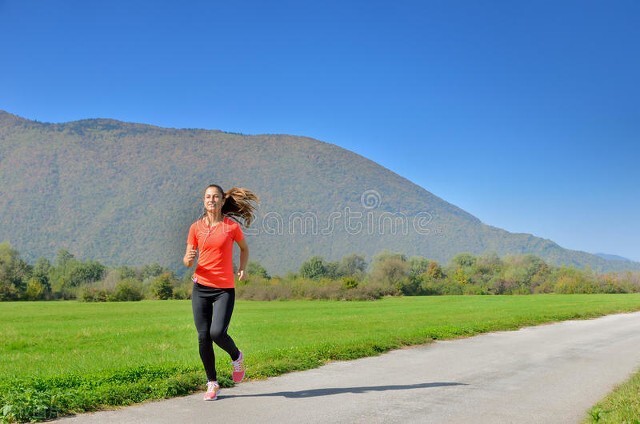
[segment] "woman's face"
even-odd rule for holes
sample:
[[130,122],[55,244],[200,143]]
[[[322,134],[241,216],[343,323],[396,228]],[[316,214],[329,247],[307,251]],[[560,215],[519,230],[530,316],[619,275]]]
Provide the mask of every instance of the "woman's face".
[[223,195],[219,189],[215,187],[208,187],[205,192],[203,202],[204,200],[204,207],[207,212],[213,212],[220,211],[224,203]]

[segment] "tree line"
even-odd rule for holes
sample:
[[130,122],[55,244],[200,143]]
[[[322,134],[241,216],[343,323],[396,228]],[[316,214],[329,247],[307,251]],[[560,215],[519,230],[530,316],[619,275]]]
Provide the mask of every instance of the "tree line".
[[0,243],[0,301],[15,300],[54,300],[75,299],[87,301],[122,301],[141,300],[145,298],[167,299],[174,298],[188,298],[190,294],[186,282],[177,277],[175,273],[169,269],[156,264],[135,267],[125,266],[110,268],[96,261],[83,261],[78,259],[66,249],[59,250],[53,262],[45,258],[39,258],[31,265],[21,258],[18,251],[12,248],[8,242]]
[[316,256],[309,259],[302,264],[298,272],[281,277],[266,278],[254,275],[248,281],[237,284],[237,293],[241,298],[250,299],[314,298],[323,299],[376,299],[384,296],[417,295],[515,295],[557,293],[561,294],[626,293],[640,292],[640,272],[597,273],[588,268],[579,269],[571,266],[554,266],[533,255],[518,255],[501,257],[493,253],[475,256],[468,253],[458,254],[445,265],[424,257],[408,257],[401,253],[381,252],[369,263],[360,255],[349,255],[336,262],[325,261],[322,257]]
[[[627,293],[640,292],[640,272],[597,273],[587,268],[581,269],[565,266],[552,266],[533,254],[500,257],[495,254],[473,255],[461,252],[445,265],[424,257],[413,257],[391,252],[381,252],[368,263],[362,255],[353,254],[336,261],[328,261],[317,255],[302,263],[297,272],[291,272],[283,276],[271,276],[265,268],[255,261],[248,264],[248,280],[236,283],[237,298],[260,300],[289,299],[376,299],[384,296],[437,295],[504,295],[558,293],[564,294],[583,293]],[[6,243],[0,243],[0,301],[77,299],[84,301],[127,301],[147,299],[190,299],[192,284],[189,273],[179,276],[173,271],[156,263],[139,267],[122,266],[109,268],[96,261],[82,261],[66,250],[60,250],[53,262],[40,257],[31,265],[21,258],[19,252]]]

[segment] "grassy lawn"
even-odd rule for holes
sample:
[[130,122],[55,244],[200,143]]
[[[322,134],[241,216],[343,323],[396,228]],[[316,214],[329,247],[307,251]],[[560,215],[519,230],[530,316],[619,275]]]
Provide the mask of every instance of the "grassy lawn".
[[[0,329],[2,336],[0,352],[0,416],[5,420],[42,420],[66,414],[186,394],[202,388],[206,379],[197,352],[197,340],[189,301],[148,301],[125,303],[83,303],[67,301],[0,303]],[[331,360],[368,356],[406,345],[424,343],[436,339],[446,339],[567,319],[592,317],[618,312],[640,310],[640,294],[614,295],[461,296],[388,298],[370,302],[308,301],[257,302],[237,301],[230,332],[245,354],[249,378],[261,378],[295,370],[313,368]],[[220,379],[223,386],[231,384],[229,358],[216,347]]]

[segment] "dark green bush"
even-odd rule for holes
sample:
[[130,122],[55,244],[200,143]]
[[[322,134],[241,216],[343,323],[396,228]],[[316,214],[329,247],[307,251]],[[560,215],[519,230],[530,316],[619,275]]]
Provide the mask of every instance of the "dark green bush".
[[138,301],[144,298],[141,286],[139,282],[131,278],[129,278],[119,282],[116,287],[114,292],[112,295],[110,300],[117,301]]

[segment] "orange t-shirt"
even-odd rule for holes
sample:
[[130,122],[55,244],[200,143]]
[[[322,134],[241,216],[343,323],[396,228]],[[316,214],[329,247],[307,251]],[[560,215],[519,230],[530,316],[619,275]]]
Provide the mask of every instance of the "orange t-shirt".
[[233,242],[244,240],[244,235],[240,226],[237,222],[225,216],[222,222],[212,228],[208,227],[203,220],[198,220],[191,225],[188,236],[187,243],[198,249],[198,260],[196,269],[193,278],[196,283],[206,286],[220,288],[234,288],[235,284],[233,268]]

